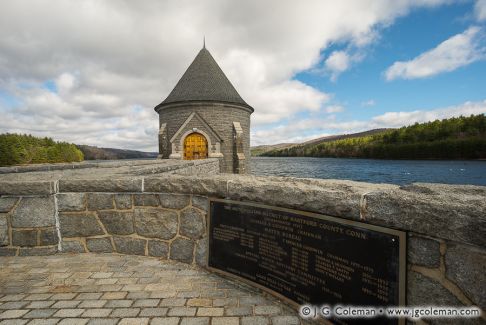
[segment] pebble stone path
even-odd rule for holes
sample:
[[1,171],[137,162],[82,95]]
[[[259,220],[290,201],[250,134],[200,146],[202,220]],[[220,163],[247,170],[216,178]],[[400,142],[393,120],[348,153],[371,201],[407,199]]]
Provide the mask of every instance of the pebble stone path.
[[171,261],[162,261],[154,258],[123,255],[82,254],[64,255],[20,257],[0,257],[0,325],[49,325],[53,324],[72,325],[115,325],[143,325],[147,324],[162,325],[201,325],[205,324],[222,325],[272,324],[276,325],[291,324],[304,324],[296,312],[272,297],[248,286],[222,278],[201,268]]

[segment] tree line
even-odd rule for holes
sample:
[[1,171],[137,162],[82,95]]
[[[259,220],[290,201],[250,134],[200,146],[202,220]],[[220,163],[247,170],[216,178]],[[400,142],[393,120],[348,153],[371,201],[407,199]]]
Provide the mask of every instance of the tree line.
[[56,142],[51,138],[45,137],[43,138],[25,134],[15,134],[7,133],[5,134],[0,134],[0,166],[6,166],[23,164],[46,163],[71,162],[76,162],[83,161],[84,157],[82,152],[73,144],[65,142]]
[[129,159],[135,159],[156,158],[158,154],[157,152],[145,152],[133,150],[129,150],[112,148],[100,148],[95,146],[81,145],[77,145],[84,155],[84,160],[106,160]]
[[280,157],[321,157],[354,158],[401,159],[482,159],[486,158],[486,118],[485,114],[463,116],[412,125],[368,136],[352,138],[306,145],[299,145],[278,150],[274,150],[264,153],[263,156]]

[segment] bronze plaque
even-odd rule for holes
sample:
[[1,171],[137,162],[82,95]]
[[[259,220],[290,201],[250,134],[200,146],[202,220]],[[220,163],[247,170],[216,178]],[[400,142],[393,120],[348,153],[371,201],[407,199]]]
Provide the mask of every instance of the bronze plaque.
[[[385,306],[403,306],[405,302],[405,251],[406,237],[404,232],[354,221],[306,212],[251,203],[216,199],[210,199],[208,267],[212,270],[226,274],[236,276],[287,300],[295,306],[306,304],[320,305]],[[370,323],[397,324],[397,319],[375,318],[369,319]],[[339,319],[337,323],[355,323],[357,320]]]

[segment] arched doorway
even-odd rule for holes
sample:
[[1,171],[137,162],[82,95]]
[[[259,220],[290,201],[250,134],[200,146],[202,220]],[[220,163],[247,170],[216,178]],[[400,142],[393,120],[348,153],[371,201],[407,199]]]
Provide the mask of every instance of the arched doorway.
[[208,157],[208,144],[206,138],[202,134],[198,133],[191,133],[185,138],[184,143],[184,160],[204,159]]

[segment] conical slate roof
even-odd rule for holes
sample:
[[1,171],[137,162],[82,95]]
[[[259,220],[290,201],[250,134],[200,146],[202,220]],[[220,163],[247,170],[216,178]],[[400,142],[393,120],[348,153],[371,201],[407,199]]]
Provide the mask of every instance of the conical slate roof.
[[218,101],[239,104],[251,108],[241,97],[226,76],[214,59],[208,50],[204,47],[198,54],[166,99],[155,108],[171,103],[194,101]]

